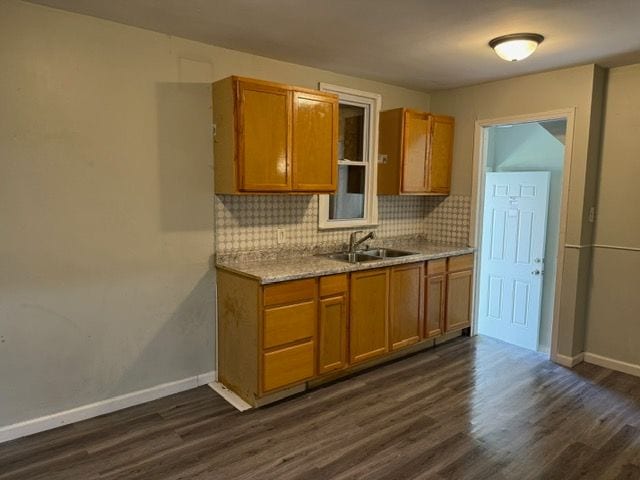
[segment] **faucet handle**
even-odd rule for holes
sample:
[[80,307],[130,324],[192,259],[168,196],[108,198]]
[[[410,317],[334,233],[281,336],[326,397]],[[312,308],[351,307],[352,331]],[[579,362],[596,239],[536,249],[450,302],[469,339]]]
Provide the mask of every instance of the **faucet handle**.
[[351,232],[349,239],[350,237],[350,243],[353,243],[355,240],[358,234],[364,233],[363,232],[362,230],[359,230]]

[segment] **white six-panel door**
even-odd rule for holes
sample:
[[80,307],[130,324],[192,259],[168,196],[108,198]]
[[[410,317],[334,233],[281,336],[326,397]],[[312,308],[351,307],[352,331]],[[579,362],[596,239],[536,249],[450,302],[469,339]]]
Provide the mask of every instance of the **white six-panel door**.
[[540,322],[549,190],[550,172],[488,172],[486,176],[480,260],[480,273],[478,319],[478,332],[532,350],[537,350]]

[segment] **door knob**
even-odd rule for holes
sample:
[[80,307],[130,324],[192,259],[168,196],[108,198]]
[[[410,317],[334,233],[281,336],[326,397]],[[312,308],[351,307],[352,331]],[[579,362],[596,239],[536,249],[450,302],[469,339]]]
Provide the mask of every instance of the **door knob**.
[[534,275],[540,275],[544,272],[540,270],[535,270],[531,272],[533,276]]

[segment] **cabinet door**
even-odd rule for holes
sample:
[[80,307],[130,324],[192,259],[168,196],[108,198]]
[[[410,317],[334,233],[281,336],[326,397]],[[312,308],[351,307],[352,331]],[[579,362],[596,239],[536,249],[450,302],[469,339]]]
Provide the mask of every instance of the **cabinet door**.
[[444,331],[445,315],[446,287],[446,273],[441,274],[426,276],[425,287],[425,338],[429,338],[441,335]]
[[427,165],[429,122],[429,118],[428,114],[406,110],[404,117],[404,128],[402,166],[402,193],[426,193],[428,187],[427,183],[428,179]]
[[328,94],[315,94],[296,91],[293,94],[293,136],[292,147],[293,191],[335,192],[337,183],[337,151],[338,121],[338,101],[337,96]]
[[473,270],[466,270],[447,274],[447,284],[446,288],[447,292],[446,313],[446,332],[462,329],[470,326],[472,284]]
[[348,362],[347,355],[347,316],[348,306],[346,293],[320,299],[319,330],[319,358],[318,373],[321,374],[336,370],[339,370],[346,367]]
[[424,270],[423,263],[398,266],[391,269],[390,286],[390,325],[391,349],[395,350],[410,345],[419,341],[423,316],[423,290]]
[[429,127],[430,137],[429,144],[428,191],[431,193],[439,193],[448,194],[450,190],[454,125],[454,121],[453,117],[430,115],[429,122]]
[[291,189],[291,150],[290,115],[291,93],[287,89],[265,83],[239,81],[237,87],[237,125],[238,185],[240,190],[265,192],[274,191],[285,191]]
[[350,357],[351,363],[359,362],[382,355],[388,351],[388,312],[389,272],[387,268],[351,273],[350,308]]

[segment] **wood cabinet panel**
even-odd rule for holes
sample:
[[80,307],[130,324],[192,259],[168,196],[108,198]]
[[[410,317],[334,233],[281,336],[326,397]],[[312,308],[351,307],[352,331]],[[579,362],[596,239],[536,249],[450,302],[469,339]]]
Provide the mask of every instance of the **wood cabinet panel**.
[[263,288],[263,304],[265,307],[292,303],[298,302],[314,298],[316,294],[316,278],[303,279],[272,284],[268,285]]
[[384,162],[378,164],[378,186],[377,193],[380,195],[397,195],[400,193],[401,179],[401,168],[403,145],[403,125],[404,109],[394,109],[380,113],[379,130],[379,154],[384,156]]
[[262,390],[265,392],[293,384],[298,383],[313,377],[315,372],[314,365],[315,350],[314,341],[304,343],[269,352],[263,353],[263,369]]
[[277,346],[313,337],[315,333],[316,309],[316,302],[312,300],[306,302],[276,307],[266,308],[264,312],[264,319],[263,348],[267,349]]
[[447,269],[447,258],[442,258],[438,259],[430,260],[427,263],[427,275],[430,275],[446,273]]
[[237,131],[239,175],[238,184],[240,190],[261,192],[268,191],[291,190],[290,144],[291,140],[290,121],[290,90],[262,83],[255,83],[243,80],[238,83]]
[[390,277],[390,325],[391,349],[395,350],[420,341],[423,317],[423,293],[424,267],[423,263],[398,266],[391,268]]
[[427,160],[429,137],[429,119],[427,114],[406,110],[404,118],[404,132],[403,149],[402,172],[402,193],[426,193],[428,188],[427,181]]
[[347,327],[348,309],[347,293],[346,291],[341,294],[320,299],[319,306],[319,332],[318,373],[321,374],[341,369],[346,367],[348,363]]
[[293,190],[318,192],[323,191],[331,192],[336,190],[337,178],[338,114],[338,105],[337,96],[330,94],[315,94],[293,91],[293,139],[292,144]]
[[450,272],[473,269],[474,265],[474,254],[468,254],[466,255],[462,255],[450,257],[448,261],[448,266],[447,270]]
[[351,273],[350,298],[350,362],[355,363],[379,356],[388,351],[388,311],[389,269],[376,269]]
[[425,313],[425,324],[424,337],[427,338],[438,336],[444,333],[446,298],[446,273],[438,273],[426,277],[425,284],[425,301],[424,305]]
[[339,274],[333,275],[324,276],[320,278],[320,296],[324,297],[333,295],[342,294],[348,291],[349,287],[348,278],[348,274]]
[[434,193],[441,193],[448,194],[450,190],[454,127],[454,120],[452,117],[431,115],[429,122],[430,139],[429,152],[429,160],[428,191]]
[[386,160],[378,165],[378,193],[384,195],[408,194],[413,195],[448,195],[450,191],[454,126],[454,118],[400,108],[381,112],[380,117],[379,152]]
[[473,273],[471,269],[447,274],[447,291],[446,314],[446,332],[463,329],[470,326]]

